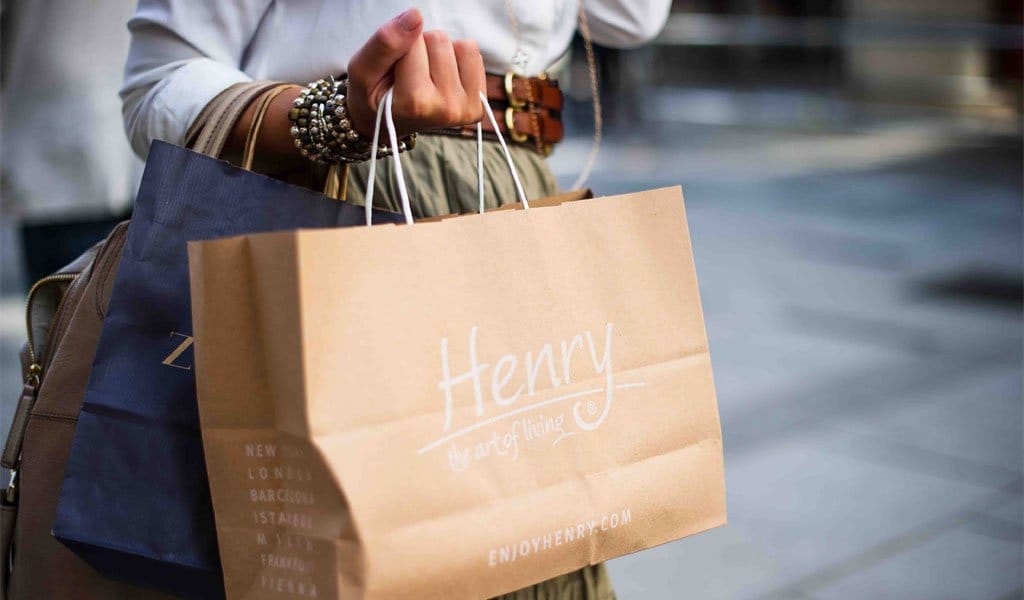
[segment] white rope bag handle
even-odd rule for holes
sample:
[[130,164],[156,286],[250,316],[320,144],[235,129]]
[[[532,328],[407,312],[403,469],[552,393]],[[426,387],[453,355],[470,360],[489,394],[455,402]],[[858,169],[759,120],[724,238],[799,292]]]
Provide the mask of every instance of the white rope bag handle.
[[[395,164],[394,169],[395,182],[399,192],[404,217],[407,224],[412,224],[413,220],[409,197],[399,152],[399,143],[393,117],[393,88],[387,91],[377,110],[371,149],[378,148],[382,117],[385,123]],[[486,97],[481,91],[480,95],[484,114],[491,122],[510,171],[518,198],[526,210],[530,208],[516,168],[510,152],[487,101]],[[372,225],[372,213],[376,182],[376,167],[377,159],[376,152],[371,151],[365,199],[365,209],[366,225]],[[484,186],[482,122],[477,122],[477,155],[479,212],[483,214],[485,206]]]

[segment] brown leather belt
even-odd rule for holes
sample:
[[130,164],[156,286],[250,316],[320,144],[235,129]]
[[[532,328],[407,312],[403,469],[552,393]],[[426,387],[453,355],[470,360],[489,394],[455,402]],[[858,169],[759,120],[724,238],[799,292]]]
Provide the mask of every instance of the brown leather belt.
[[[563,107],[563,95],[556,80],[544,76],[529,78],[516,76],[511,73],[503,75],[488,74],[486,82],[488,100],[499,130],[506,140],[530,147],[545,156],[551,153],[553,145],[561,141],[565,135],[560,113]],[[476,126],[440,129],[438,133],[472,138],[476,136]],[[484,135],[491,139],[496,139],[489,119],[484,118],[482,124]]]

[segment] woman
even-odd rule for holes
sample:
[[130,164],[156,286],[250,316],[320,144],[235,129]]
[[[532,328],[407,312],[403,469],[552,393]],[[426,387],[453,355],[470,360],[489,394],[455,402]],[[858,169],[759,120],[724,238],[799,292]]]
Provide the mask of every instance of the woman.
[[[303,83],[346,74],[339,85],[323,80],[303,97],[297,87],[274,99],[255,147],[264,172],[287,178],[314,170],[322,175],[325,162],[348,162],[351,168],[347,201],[361,204],[366,189],[366,159],[377,107],[388,87],[394,87],[394,117],[401,136],[419,134],[414,149],[404,156],[414,214],[420,218],[477,209],[476,141],[463,135],[484,116],[478,93],[486,92],[513,143],[512,152],[528,198],[555,194],[556,184],[543,159],[561,136],[561,94],[544,73],[568,48],[577,23],[577,0],[480,0],[472,2],[429,0],[422,7],[403,10],[408,0],[235,0],[231,2],[190,2],[186,0],[141,0],[136,16],[129,22],[132,39],[122,94],[126,130],[136,152],[144,157],[155,138],[183,145],[190,124],[209,101],[232,84],[255,79]],[[583,6],[594,42],[619,47],[641,44],[654,36],[664,24],[671,0],[585,0]],[[509,595],[514,598],[615,598],[602,564],[552,579]],[[514,201],[513,185],[497,144],[487,142],[483,151],[488,184],[487,201],[492,205]],[[377,179],[384,189],[379,206],[398,210],[388,160]],[[248,114],[236,124],[228,149],[241,149],[252,115]]]

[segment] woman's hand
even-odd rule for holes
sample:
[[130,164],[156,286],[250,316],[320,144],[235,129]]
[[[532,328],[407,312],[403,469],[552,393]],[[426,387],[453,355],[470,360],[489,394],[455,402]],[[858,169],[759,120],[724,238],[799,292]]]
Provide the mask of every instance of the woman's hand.
[[[410,9],[382,26],[350,61],[347,103],[353,127],[369,140],[372,136],[377,107],[388,87],[394,86],[393,110],[397,128],[402,136],[431,129],[476,123],[484,116],[478,93],[485,90],[485,74],[481,56],[475,42],[464,40],[452,42],[442,31],[422,32],[423,18],[417,10]],[[282,173],[309,163],[295,147],[288,115],[299,92],[296,88],[281,94],[273,100],[256,142],[257,171],[271,174]],[[226,148],[233,152],[242,152],[257,103],[253,102],[233,128]]]
[[348,107],[353,126],[357,131],[368,138],[372,136],[377,108],[388,88],[394,86],[393,115],[400,135],[433,129],[473,124],[484,116],[479,93],[485,91],[485,73],[482,58],[475,42],[470,40],[451,41],[446,33],[439,31],[422,32],[423,18],[417,9],[409,9],[377,30],[350,61],[348,68]]

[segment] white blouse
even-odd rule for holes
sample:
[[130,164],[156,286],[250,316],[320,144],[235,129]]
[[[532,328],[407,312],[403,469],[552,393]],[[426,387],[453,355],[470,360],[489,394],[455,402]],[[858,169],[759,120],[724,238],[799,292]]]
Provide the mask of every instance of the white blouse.
[[[512,70],[531,77],[544,71],[565,53],[577,26],[577,0],[510,0],[518,31],[518,41],[513,34],[505,0],[140,0],[137,12],[128,24],[132,37],[121,94],[126,131],[135,151],[144,158],[154,138],[181,144],[189,124],[209,101],[224,89],[237,82],[262,79],[305,83],[326,75],[344,73],[350,58],[379,26],[411,6],[418,6],[425,19],[424,30],[443,29],[454,39],[474,39],[480,47],[488,72],[502,73]],[[615,48],[641,45],[661,32],[672,0],[583,0],[594,42]]]

